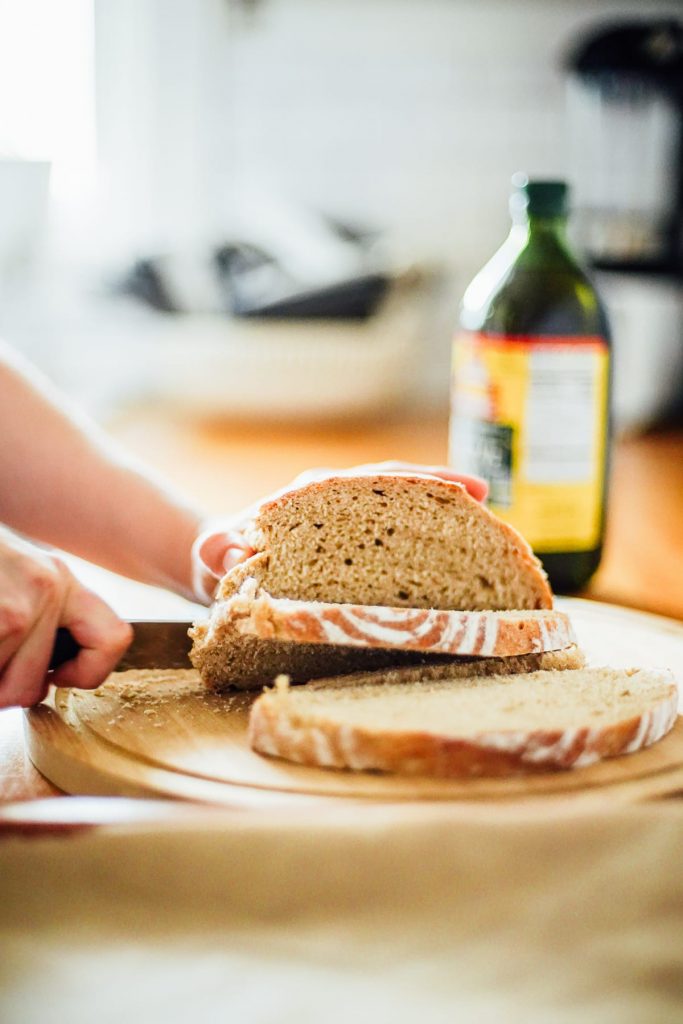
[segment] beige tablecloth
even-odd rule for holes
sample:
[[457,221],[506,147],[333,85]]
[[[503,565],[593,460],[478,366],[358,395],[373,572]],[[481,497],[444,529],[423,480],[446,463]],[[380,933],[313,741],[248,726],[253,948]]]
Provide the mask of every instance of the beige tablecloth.
[[6,1024],[74,1024],[210,1022],[416,1022],[658,1024],[683,1021],[683,806],[672,801],[602,815],[569,813],[547,817],[538,810],[500,815],[496,809],[403,808],[401,820],[387,807],[345,808],[315,819],[209,813],[189,824],[93,831],[62,839],[6,839],[0,843],[0,1019]]

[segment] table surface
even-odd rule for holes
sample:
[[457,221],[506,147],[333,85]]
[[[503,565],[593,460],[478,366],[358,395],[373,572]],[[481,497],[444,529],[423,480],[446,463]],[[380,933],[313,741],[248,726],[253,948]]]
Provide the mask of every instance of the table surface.
[[[110,424],[110,431],[129,449],[160,471],[214,515],[231,513],[278,487],[310,466],[340,467],[395,458],[422,463],[443,463],[446,458],[446,421],[444,416],[415,414],[406,418],[364,423],[300,425],[186,421],[160,411],[130,411]],[[607,535],[603,563],[583,596],[683,619],[683,431],[668,431],[619,441],[614,452]],[[24,753],[21,711],[0,711],[0,802],[54,795],[59,792],[35,771]],[[122,615],[159,617],[169,614],[167,607],[160,611],[158,592],[102,574],[100,588],[105,598],[116,592],[116,608]]]

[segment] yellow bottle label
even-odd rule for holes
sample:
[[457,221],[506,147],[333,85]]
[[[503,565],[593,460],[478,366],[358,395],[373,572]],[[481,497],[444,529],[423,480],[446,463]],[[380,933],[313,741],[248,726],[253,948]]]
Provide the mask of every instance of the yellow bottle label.
[[510,337],[461,332],[454,339],[450,441],[450,464],[458,471],[480,475],[490,483],[489,507],[520,531],[537,552],[590,550],[599,544],[603,509],[608,410],[609,351],[602,337]]

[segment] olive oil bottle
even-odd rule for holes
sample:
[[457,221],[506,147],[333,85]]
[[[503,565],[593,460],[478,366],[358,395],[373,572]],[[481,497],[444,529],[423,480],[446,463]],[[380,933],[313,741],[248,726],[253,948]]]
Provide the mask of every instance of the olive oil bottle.
[[568,188],[563,181],[532,181],[515,174],[510,205],[513,223],[508,239],[468,287],[463,300],[460,325],[453,344],[450,462],[458,471],[480,474],[489,482],[489,504],[493,511],[521,531],[542,561],[555,591],[574,592],[585,585],[599,564],[603,541],[609,441],[610,342],[606,316],[594,287],[568,245],[565,235],[568,211]]

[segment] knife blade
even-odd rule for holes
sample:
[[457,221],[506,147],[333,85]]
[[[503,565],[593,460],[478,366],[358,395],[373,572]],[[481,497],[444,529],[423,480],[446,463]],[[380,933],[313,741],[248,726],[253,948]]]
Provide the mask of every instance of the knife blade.
[[[188,657],[192,642],[188,635],[188,630],[192,624],[188,621],[162,620],[130,620],[134,635],[132,643],[117,665],[117,670],[121,671],[134,668],[190,668]],[[52,670],[77,656],[80,647],[67,628],[60,627],[57,632],[49,667]]]

